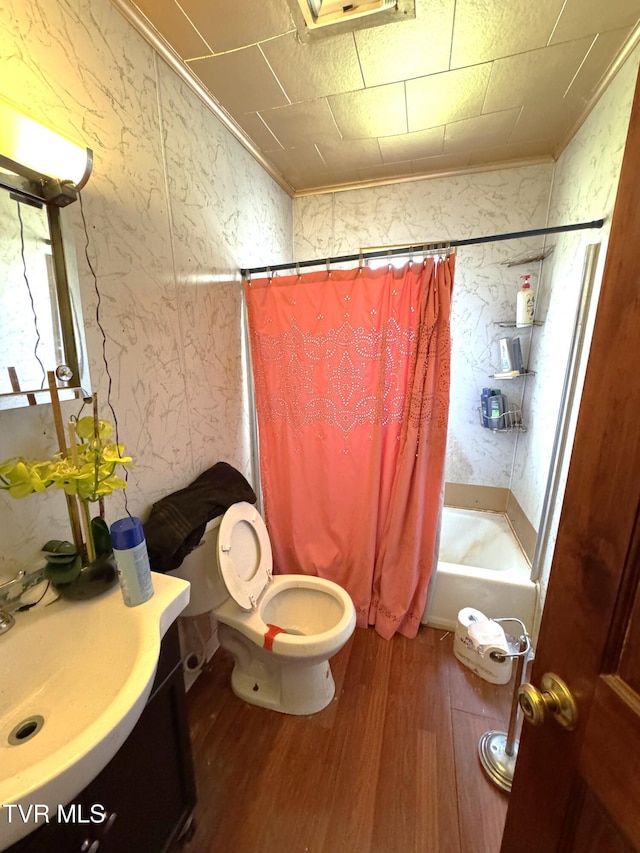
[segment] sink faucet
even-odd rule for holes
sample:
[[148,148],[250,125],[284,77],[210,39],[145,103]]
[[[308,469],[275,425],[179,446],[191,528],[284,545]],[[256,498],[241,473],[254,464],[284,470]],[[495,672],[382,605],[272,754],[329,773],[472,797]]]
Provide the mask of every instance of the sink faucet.
[[12,588],[18,584],[22,585],[22,581],[25,575],[24,570],[20,570],[15,577],[7,582],[0,584],[0,635],[6,632],[14,625],[15,619],[9,609],[9,603],[6,595]]

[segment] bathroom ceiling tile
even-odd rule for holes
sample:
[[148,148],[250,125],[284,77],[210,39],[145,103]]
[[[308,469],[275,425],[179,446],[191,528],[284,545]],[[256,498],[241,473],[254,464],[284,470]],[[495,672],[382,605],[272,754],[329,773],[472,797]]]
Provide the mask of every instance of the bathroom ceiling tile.
[[445,126],[441,126],[422,131],[381,138],[379,142],[381,152],[385,163],[389,163],[407,160],[420,159],[431,156],[435,156],[443,152]]
[[320,155],[315,145],[311,144],[295,148],[288,148],[273,152],[272,156],[274,161],[284,165],[285,163],[289,164],[289,168],[294,172],[302,173],[306,169],[310,168],[317,171],[326,170],[326,165]]
[[567,0],[551,40],[554,43],[579,39],[585,36],[633,26],[640,18],[640,10],[637,0],[573,0]]
[[460,153],[446,154],[432,157],[413,160],[414,173],[419,174],[435,174],[453,170],[464,169],[469,165],[470,155],[464,151]]
[[329,103],[336,123],[344,139],[360,139],[401,134],[407,132],[407,117],[404,86],[402,82],[329,97]]
[[543,141],[535,141],[500,145],[491,145],[487,147],[479,147],[471,153],[469,165],[475,165],[488,164],[494,162],[506,162],[536,158],[552,159],[548,152],[548,144]]
[[281,0],[261,0],[258,7],[255,0],[191,0],[180,0],[180,6],[215,53],[227,51],[254,44],[295,29],[294,23],[286,3]]
[[408,131],[412,132],[429,128],[481,114],[492,66],[488,63],[481,65],[429,76],[406,82],[407,109],[408,115]]
[[489,61],[496,58],[509,56],[545,46],[551,35],[563,5],[563,0],[539,0],[535,3],[528,0],[457,0],[452,44],[451,69]]
[[516,108],[482,115],[447,124],[444,137],[444,154],[451,154],[458,151],[468,151],[478,147],[485,147],[492,144],[501,145],[510,137],[521,111],[520,108]]
[[304,43],[300,42],[295,34],[288,34],[281,37],[262,44],[262,51],[291,102],[310,100],[363,88],[364,84],[353,37],[350,33],[319,41]]
[[233,115],[240,116],[247,112],[254,112],[284,105],[287,99],[258,47],[254,46],[226,54],[193,61],[189,65],[208,89],[215,94],[216,99]]
[[326,143],[318,146],[321,156],[330,168],[336,169],[342,165],[352,169],[383,164],[378,141],[374,139],[361,139],[359,140],[349,140],[339,143]]
[[258,113],[245,113],[236,120],[248,136],[261,151],[268,152],[282,149],[283,145],[280,142],[274,135]]
[[311,143],[323,141],[339,141],[341,137],[332,115],[327,99],[322,99],[297,103],[281,107],[261,113],[262,118],[274,135],[284,147],[297,147]]
[[[448,70],[451,45],[451,34],[455,4],[454,0],[416,0],[416,19],[396,23],[383,27],[362,30],[355,33],[356,46],[366,86],[369,87],[406,80]],[[426,34],[424,20],[429,21]]]
[[495,61],[486,95],[483,112],[492,112],[521,106],[528,103],[539,103],[541,97],[552,90],[562,96],[569,86],[588,53],[592,43],[591,37],[577,41],[551,46]]
[[384,178],[387,174],[392,174],[394,178],[400,178],[414,175],[414,166],[412,160],[395,162],[390,166],[390,164],[367,166],[360,167],[358,171],[359,177],[362,181],[377,181]]
[[564,95],[567,108],[575,113],[579,112],[580,106],[591,99],[611,64],[611,57],[617,55],[631,34],[631,28],[624,28],[599,34],[585,59]]
[[540,120],[540,109],[539,104],[534,102],[529,105],[524,106],[509,140],[513,144],[524,142],[545,141],[549,148],[550,153],[554,153],[553,140],[564,139],[573,126],[573,114],[567,110],[566,103],[562,97],[551,98],[547,97],[545,101],[545,113],[544,121]]
[[306,186],[325,186],[327,182],[336,183],[341,183],[347,180],[352,172],[351,168],[339,163],[331,165],[324,162],[315,145],[307,145],[299,148],[282,150],[274,153],[273,158],[275,163],[287,171],[292,185],[297,189],[302,189]]
[[137,0],[137,6],[180,56],[184,59],[211,54],[211,48],[203,39],[181,9],[174,0]]
[[159,51],[165,43],[184,60],[190,72],[235,121],[229,128],[242,140],[288,193],[292,185],[299,192],[379,181],[418,177],[487,165],[557,156],[589,113],[616,65],[637,43],[640,0],[468,0],[421,0],[397,7],[400,15],[411,6],[411,14],[369,28],[362,17],[354,30],[325,28],[321,36],[298,32],[288,0],[119,0],[119,5],[136,5],[150,23],[146,25],[140,15],[130,18],[148,39],[157,30]]

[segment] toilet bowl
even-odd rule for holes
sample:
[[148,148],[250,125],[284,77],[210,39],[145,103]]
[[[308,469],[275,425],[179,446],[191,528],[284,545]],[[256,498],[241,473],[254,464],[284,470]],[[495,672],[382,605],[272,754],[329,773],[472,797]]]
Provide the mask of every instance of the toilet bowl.
[[339,651],[353,633],[356,620],[354,604],[346,591],[331,581],[313,576],[293,574],[273,576],[271,547],[265,524],[255,507],[247,503],[238,503],[230,507],[224,515],[209,522],[200,544],[174,573],[192,582],[191,601],[183,615],[191,616],[211,611],[218,622],[218,640],[235,658],[230,685],[237,696],[249,703],[284,713],[303,715],[316,713],[328,705],[335,694],[335,686],[328,660]]

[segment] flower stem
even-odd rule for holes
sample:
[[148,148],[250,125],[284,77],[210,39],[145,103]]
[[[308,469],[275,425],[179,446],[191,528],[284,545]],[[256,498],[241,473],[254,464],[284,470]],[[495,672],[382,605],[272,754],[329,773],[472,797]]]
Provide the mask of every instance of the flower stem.
[[84,500],[80,500],[83,518],[87,551],[87,557],[89,562],[93,562],[96,558],[95,548],[91,526],[91,521],[88,502]]

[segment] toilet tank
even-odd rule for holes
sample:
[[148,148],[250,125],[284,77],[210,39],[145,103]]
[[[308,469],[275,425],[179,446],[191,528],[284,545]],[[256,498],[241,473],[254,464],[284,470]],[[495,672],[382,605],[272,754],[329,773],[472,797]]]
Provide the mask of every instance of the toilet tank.
[[223,516],[219,516],[208,522],[199,545],[187,556],[179,567],[167,574],[187,580],[191,585],[189,606],[181,613],[181,617],[192,617],[211,611],[223,603],[228,597],[228,593],[219,574],[217,560],[217,544],[219,528]]

